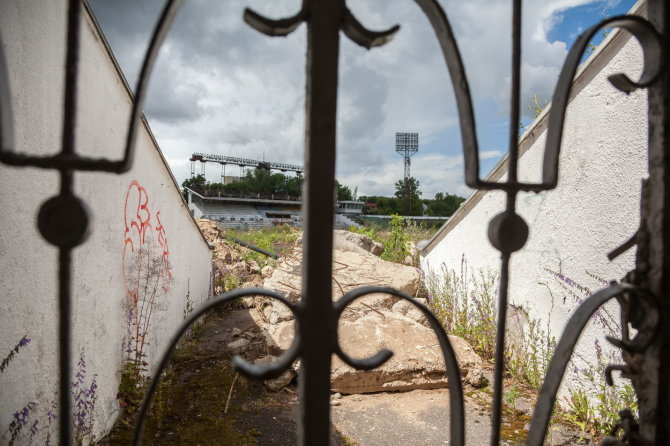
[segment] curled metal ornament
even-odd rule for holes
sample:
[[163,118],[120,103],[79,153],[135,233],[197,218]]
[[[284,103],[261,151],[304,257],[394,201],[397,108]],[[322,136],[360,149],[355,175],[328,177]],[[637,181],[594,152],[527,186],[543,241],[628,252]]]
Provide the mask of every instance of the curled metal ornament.
[[344,23],[342,27],[342,30],[346,36],[359,45],[364,47],[367,49],[383,45],[392,39],[396,33],[400,29],[400,25],[396,25],[384,31],[372,31],[365,28],[353,15],[348,9],[345,9]]
[[136,140],[137,128],[140,124],[140,117],[143,107],[150,77],[161,46],[184,0],[168,0],[163,10],[153,33],[144,59],[137,86],[133,103],[133,108],[130,116],[124,156],[123,160],[115,165],[115,171],[120,173],[128,171],[131,168]]
[[[443,327],[429,309],[408,295],[390,287],[368,286],[355,289],[345,294],[334,304],[336,317],[338,320],[347,306],[355,300],[369,294],[382,293],[398,297],[409,302],[420,310],[426,318],[438,339],[445,363],[450,399],[450,445],[461,446],[465,444],[464,405],[464,400],[460,372],[455,352]],[[391,358],[392,352],[386,349],[381,350],[371,357],[362,359],[355,359],[343,352],[338,343],[335,347],[335,352],[340,359],[351,367],[360,370],[369,370],[379,366]]]
[[[303,22],[309,20],[310,5],[308,1],[304,1],[301,10],[295,15],[291,17],[282,19],[270,19],[263,16],[248,8],[244,11],[244,21],[253,28],[262,33],[271,37],[280,36],[286,36],[293,32]],[[367,29],[357,20],[342,1],[343,17],[341,28],[344,34],[354,42],[368,49],[383,45],[391,40],[400,27],[396,25],[385,31],[372,31]]]
[[260,32],[271,37],[280,36],[284,37],[293,32],[300,24],[306,20],[307,14],[305,6],[303,5],[302,9],[295,15],[289,18],[275,20],[273,19],[269,19],[246,7],[243,18],[245,22],[250,26]]
[[[131,168],[136,140],[137,129],[140,124],[140,119],[151,73],[160,48],[179,9],[184,0],[168,0],[154,31],[144,59],[133,103],[133,108],[129,119],[128,130],[123,159],[115,161],[103,158],[94,158],[74,154],[74,147],[68,148],[69,152],[46,156],[36,156],[12,152],[10,119],[9,92],[4,57],[0,52],[0,133],[0,161],[8,165],[21,166],[30,166],[49,169],[69,169],[85,171],[100,171],[118,173],[126,172]],[[66,87],[66,103],[64,121],[74,119],[75,114],[72,98],[75,93],[67,94],[68,91],[76,91],[76,82],[68,79]],[[68,41],[68,59],[71,53],[75,54],[73,58],[76,63],[79,45],[78,38]],[[72,131],[73,125],[67,125],[65,131]],[[75,18],[80,23],[80,17],[78,11]],[[76,65],[68,69],[76,71]],[[74,9],[71,2],[70,10]]]
[[564,122],[573,82],[580,61],[592,38],[601,28],[610,27],[618,27],[629,31],[639,42],[642,48],[644,60],[644,65],[642,73],[638,81],[634,81],[622,73],[617,73],[608,77],[611,83],[618,89],[628,94],[636,89],[648,87],[659,77],[663,69],[662,46],[661,37],[650,22],[640,17],[634,16],[618,16],[604,20],[582,33],[574,44],[567,57],[562,69],[552,100],[549,116],[546,145],[543,166],[543,181],[538,190],[548,190],[556,187],[558,179],[558,167]]
[[415,0],[427,17],[435,33],[441,48],[450,76],[458,110],[463,150],[464,154],[465,180],[466,184],[473,188],[480,188],[482,183],[479,177],[479,159],[478,146],[475,128],[475,121],[472,101],[467,78],[456,40],[444,10],[436,0]]
[[661,55],[661,40],[659,34],[647,20],[636,16],[618,16],[605,20],[590,28],[578,38],[568,55],[562,69],[552,102],[549,120],[547,141],[543,166],[543,181],[539,184],[533,184],[516,182],[500,183],[482,181],[479,177],[479,155],[472,101],[465,70],[455,38],[445,12],[436,0],[415,0],[427,16],[439,42],[450,75],[458,111],[464,156],[465,181],[468,186],[479,189],[494,189],[536,191],[549,190],[556,187],[558,175],[558,161],[564,121],[573,79],[582,56],[594,34],[603,27],[621,27],[632,33],[639,41],[643,49],[644,57],[644,70],[638,81],[633,81],[622,73],[611,75],[608,80],[617,88],[627,93],[651,85],[659,76],[663,68],[663,59]]
[[[231,291],[218,296],[207,302],[193,312],[182,324],[176,332],[162,355],[148,387],[145,397],[139,412],[132,444],[136,446],[141,444],[141,439],[148,411],[162,374],[167,367],[172,352],[188,329],[205,314],[217,308],[230,303],[239,298],[249,296],[264,296],[278,300],[288,307],[298,321],[299,315],[297,307],[280,294],[269,290],[257,288],[246,288]],[[237,355],[233,356],[233,363],[236,370],[248,377],[259,379],[270,379],[278,376],[290,367],[299,355],[300,347],[299,333],[297,329],[292,346],[274,362],[269,364],[250,364]]]
[[88,206],[79,198],[71,194],[66,194],[53,197],[43,203],[39,210],[37,222],[38,228],[42,236],[51,244],[61,248],[72,248],[83,243],[88,238],[91,218],[91,213]]
[[[650,297],[644,290],[625,284],[613,284],[597,292],[585,300],[576,310],[565,327],[548,368],[545,377],[536,405],[528,435],[527,446],[542,446],[547,431],[557,392],[579,337],[590,319],[600,307],[610,300],[625,294],[646,299]],[[619,367],[610,368],[609,373],[613,370]]]

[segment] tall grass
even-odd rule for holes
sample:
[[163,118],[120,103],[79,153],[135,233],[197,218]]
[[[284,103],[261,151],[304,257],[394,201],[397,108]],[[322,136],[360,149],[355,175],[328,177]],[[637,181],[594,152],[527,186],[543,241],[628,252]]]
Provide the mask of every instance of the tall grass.
[[[490,361],[494,360],[497,311],[498,274],[488,270],[479,270],[471,273],[463,256],[459,272],[442,264],[440,271],[427,274],[424,282],[432,311],[442,323],[447,333],[456,335],[465,339],[482,358]],[[537,392],[541,385],[556,344],[548,329],[543,329],[538,319],[526,318],[523,337],[508,340],[505,353],[506,369],[509,376]]]
[[[496,326],[496,299],[498,280],[497,274],[480,270],[473,272],[469,270],[466,260],[462,257],[460,270],[449,269],[444,263],[439,270],[426,273],[424,284],[431,309],[441,322],[447,332],[464,338],[483,359],[493,360]],[[622,362],[620,351],[604,348],[595,340],[595,358],[585,358],[577,354],[570,366],[575,378],[563,400],[563,409],[559,417],[574,424],[597,440],[609,434],[619,420],[619,411],[626,408],[636,411],[637,405],[635,392],[630,382],[618,379],[614,386],[607,386],[604,377],[604,370],[607,364]],[[508,337],[505,359],[508,376],[528,389],[535,392],[539,391],[556,346],[556,339],[550,333],[548,320],[544,325],[539,319],[528,317],[527,312],[521,312],[519,316],[525,318],[523,336]],[[548,270],[556,281],[574,301],[573,305],[563,298],[563,303],[573,309],[593,293],[590,288],[561,273]],[[611,336],[619,337],[620,328],[615,318],[607,308],[601,308],[592,323],[601,326]],[[597,279],[600,285],[608,283],[587,271],[588,275]]]
[[467,262],[463,258],[458,272],[443,264],[438,272],[432,272],[426,275],[424,283],[426,289],[428,301],[434,314],[442,323],[447,333],[456,335],[465,339],[482,358],[489,360],[493,359],[495,348],[496,319],[495,300],[497,285],[497,273],[479,271],[477,275],[472,275],[468,269]]
[[[278,246],[286,246],[294,243],[300,234],[300,230],[294,228],[287,225],[267,227],[250,230],[234,229],[228,229],[223,232],[224,237],[231,237],[239,239],[270,252],[275,252]],[[275,261],[268,257],[249,249],[243,249],[242,260],[247,261],[254,260],[262,267],[269,264],[273,265]],[[279,255],[283,255],[283,252],[276,252]]]

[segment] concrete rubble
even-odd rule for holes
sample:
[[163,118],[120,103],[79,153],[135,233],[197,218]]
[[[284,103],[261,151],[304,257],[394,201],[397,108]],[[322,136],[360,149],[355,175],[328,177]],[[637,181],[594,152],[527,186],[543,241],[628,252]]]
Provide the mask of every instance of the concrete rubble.
[[[343,313],[338,326],[339,342],[344,352],[354,358],[362,359],[373,355],[384,347],[395,353],[386,363],[371,371],[354,370],[334,355],[331,378],[333,391],[344,394],[441,388],[447,386],[444,362],[437,338],[423,313],[413,304],[396,296],[376,292],[352,302]],[[425,306],[427,301],[417,297],[421,279],[419,270],[413,267],[386,261],[378,257],[383,251],[383,246],[365,235],[336,230],[334,236],[332,296],[335,301],[350,290],[369,285],[391,287],[404,293]],[[214,247],[216,268],[224,272],[232,271],[246,278],[245,286],[258,286],[279,292],[295,304],[300,300],[302,281],[301,272],[302,252],[301,239],[297,241],[294,248],[277,261],[276,266],[259,267],[241,261],[238,249],[220,238],[215,223],[201,220],[199,224]],[[260,328],[260,342],[265,344],[264,357],[255,361],[262,363],[272,361],[290,347],[294,336],[294,315],[284,304],[272,299],[258,297],[245,300],[250,308],[250,314]],[[464,340],[456,336],[448,336],[456,353],[464,383],[477,387],[484,384],[481,359]],[[265,381],[265,386],[274,391],[280,390],[293,380],[299,365],[298,361],[295,366],[277,379]],[[243,353],[253,345],[240,333],[234,333],[241,337],[227,346],[236,353]]]
[[371,238],[365,235],[343,230],[334,230],[334,241],[344,240],[353,244],[376,256],[380,256],[384,250],[384,245],[378,242],[376,242]]
[[[331,377],[333,391],[347,394],[386,391],[398,391],[447,387],[445,367],[438,341],[422,312],[409,302],[392,295],[376,293],[354,301],[343,313],[338,328],[340,344],[345,352],[353,358],[367,358],[384,347],[394,352],[394,357],[373,371],[356,371],[334,356]],[[335,231],[332,293],[334,301],[350,290],[367,285],[390,286],[415,298],[420,285],[420,273],[416,268],[385,261],[370,252],[343,235],[347,231]],[[271,300],[263,300],[256,315],[258,324],[262,324],[269,351],[277,355],[288,349],[293,341],[294,331],[293,315],[285,305]],[[279,260],[271,276],[265,279],[263,287],[281,292],[292,302],[299,302],[301,286],[301,247],[299,242],[292,253]],[[484,383],[481,359],[464,340],[456,336],[449,336],[460,365],[464,382],[477,387]],[[425,299],[418,298],[417,302],[426,305]]]

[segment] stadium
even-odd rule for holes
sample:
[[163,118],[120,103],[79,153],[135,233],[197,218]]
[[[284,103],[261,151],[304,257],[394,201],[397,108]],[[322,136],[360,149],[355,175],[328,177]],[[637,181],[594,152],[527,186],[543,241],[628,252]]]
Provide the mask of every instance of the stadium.
[[[288,224],[294,226],[302,226],[301,203],[301,196],[297,195],[242,191],[214,191],[186,186],[185,191],[189,209],[195,218],[204,218],[219,222],[220,227],[250,229],[268,226]],[[302,166],[211,154],[194,153],[191,158],[191,177],[196,175],[196,162],[200,163],[200,173],[204,176],[206,163],[218,163],[221,167],[221,184],[226,185],[243,179],[243,168],[263,169],[268,171],[295,172],[298,176],[304,171]],[[335,226],[344,228],[359,225],[353,218],[362,214],[364,202],[358,201],[337,201],[334,210]],[[225,171],[228,165],[240,167],[240,176],[228,176]]]

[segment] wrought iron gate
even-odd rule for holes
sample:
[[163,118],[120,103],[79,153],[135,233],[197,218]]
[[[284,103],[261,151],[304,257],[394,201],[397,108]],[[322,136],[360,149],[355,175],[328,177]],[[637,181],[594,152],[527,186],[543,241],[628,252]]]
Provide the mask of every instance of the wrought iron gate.
[[[565,114],[574,74],[591,37],[602,27],[623,27],[639,40],[644,52],[644,71],[637,82],[620,73],[609,77],[613,86],[626,93],[642,87],[649,89],[649,177],[643,189],[640,231],[611,256],[637,245],[636,269],[620,281],[590,296],[573,314],[557,347],[536,406],[528,437],[528,445],[542,445],[559,385],[579,334],[592,314],[608,300],[617,299],[621,305],[622,339],[609,339],[622,353],[626,364],[609,366],[606,371],[608,382],[614,369],[633,381],[639,401],[639,419],[635,419],[629,411],[621,413],[622,440],[607,437],[602,444],[670,444],[670,336],[670,301],[665,294],[670,288],[670,122],[670,74],[664,67],[670,46],[670,4],[663,0],[648,0],[649,20],[630,16],[611,17],[587,30],[575,43],[564,64],[552,101],[541,183],[523,183],[517,179],[522,0],[513,0],[512,80],[508,176],[506,182],[488,182],[479,178],[479,159],[471,97],[462,61],[446,14],[436,0],[415,0],[428,18],[438,40],[453,84],[459,116],[464,151],[466,183],[473,188],[505,191],[507,198],[506,210],[490,221],[489,240],[501,254],[501,273],[495,359],[492,446],[500,441],[504,341],[510,256],[525,245],[529,228],[515,210],[518,191],[549,191],[557,185],[559,155]],[[181,326],[161,360],[142,408],[133,443],[138,445],[150,400],[171,351],[189,326],[204,313],[244,295],[262,295],[282,301],[295,314],[297,333],[292,346],[274,364],[259,366],[234,358],[235,367],[248,377],[267,378],[279,375],[300,357],[300,383],[299,443],[305,445],[328,444],[331,353],[335,353],[348,365],[360,369],[373,369],[389,359],[392,353],[385,349],[364,361],[347,356],[338,344],[337,321],[348,304],[366,294],[384,292],[409,301],[424,313],[437,335],[446,362],[450,397],[450,445],[465,444],[463,397],[459,368],[447,335],[428,309],[399,291],[381,287],[362,287],[346,294],[333,304],[331,298],[332,248],[338,60],[340,32],[366,49],[382,45],[391,39],[400,26],[381,32],[368,31],[349,11],[344,0],[303,0],[301,11],[291,18],[272,20],[247,10],[243,17],[250,26],[269,36],[286,36],[305,21],[308,31],[305,159],[303,300],[293,305],[280,294],[262,289],[237,290],[217,297],[195,313]],[[73,193],[73,177],[77,171],[125,172],[132,166],[136,131],[154,61],[182,0],[168,0],[154,32],[141,72],[130,117],[124,157],[119,160],[97,159],[77,155],[75,136],[79,40],[82,0],[69,0],[63,131],[60,154],[40,158],[13,152],[10,94],[4,56],[0,52],[0,161],[11,166],[30,166],[57,170],[62,178],[60,192],[41,206],[36,220],[44,238],[59,249],[59,280],[60,444],[71,444],[70,394],[68,387],[71,374],[71,250],[86,240],[90,218],[86,204]],[[628,326],[637,330],[631,339]]]

